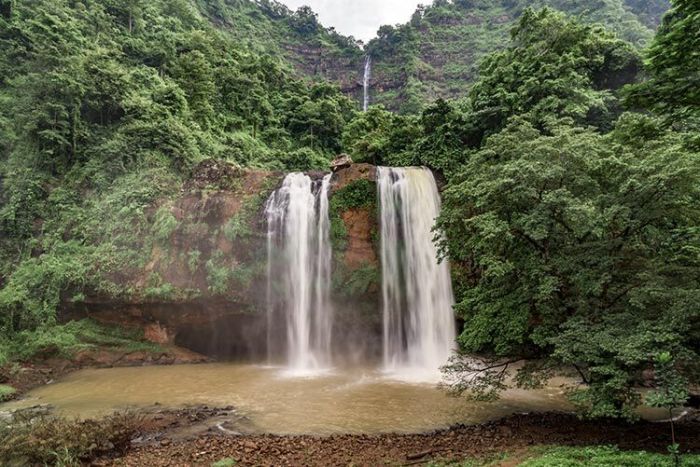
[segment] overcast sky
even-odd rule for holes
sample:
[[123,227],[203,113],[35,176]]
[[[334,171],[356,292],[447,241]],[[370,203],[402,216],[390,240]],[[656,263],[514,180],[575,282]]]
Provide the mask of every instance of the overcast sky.
[[327,27],[335,27],[337,31],[344,35],[351,35],[366,42],[375,37],[376,32],[381,25],[403,23],[408,21],[419,3],[430,4],[431,0],[416,1],[410,0],[279,0],[293,10],[303,5],[311,6],[318,15],[321,23]]

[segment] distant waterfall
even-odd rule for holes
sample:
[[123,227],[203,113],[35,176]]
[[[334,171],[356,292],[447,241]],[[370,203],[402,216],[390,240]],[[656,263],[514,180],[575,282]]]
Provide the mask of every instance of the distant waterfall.
[[363,99],[363,111],[367,111],[369,106],[370,98],[369,94],[369,90],[371,78],[371,74],[372,60],[370,55],[366,55],[364,70],[363,87],[364,92]]
[[455,324],[453,310],[454,301],[449,267],[446,261],[438,263],[432,228],[440,210],[440,199],[434,177],[427,168],[378,168],[378,186],[380,202],[383,320],[383,353],[385,369],[402,377],[422,379],[439,377],[439,368],[447,362],[455,345]]
[[286,331],[286,348],[284,352],[290,369],[294,372],[303,373],[324,368],[330,364],[332,317],[332,310],[330,301],[331,261],[329,206],[328,198],[331,174],[327,175],[322,181],[313,181],[307,174],[293,173],[286,177],[281,188],[274,192],[267,201],[266,212],[268,227],[268,279],[267,294],[268,352],[272,354],[277,347],[275,330],[281,325]]

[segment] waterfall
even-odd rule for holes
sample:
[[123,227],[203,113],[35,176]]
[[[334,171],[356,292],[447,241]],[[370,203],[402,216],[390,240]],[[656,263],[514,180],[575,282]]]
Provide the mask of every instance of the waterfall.
[[370,55],[366,55],[364,70],[363,87],[364,92],[363,99],[363,112],[368,110],[370,100],[369,91],[371,76],[371,72],[372,60]]
[[[274,192],[267,201],[266,214],[268,225],[267,245],[268,261],[267,309],[268,339],[268,359],[274,357],[279,347],[276,342],[279,338],[286,337],[286,348],[284,352],[288,366],[294,373],[302,374],[325,368],[330,362],[332,318],[332,309],[330,301],[331,259],[329,207],[328,198],[331,174],[324,177],[322,181],[313,181],[307,174],[293,173],[286,177],[281,188]],[[276,333],[279,321],[287,333]]]
[[446,364],[455,345],[455,324],[453,312],[454,301],[449,266],[446,261],[438,263],[432,228],[440,210],[440,199],[434,177],[427,168],[378,168],[378,187],[380,202],[382,280],[383,332],[383,354],[385,370],[404,378],[425,380],[439,378],[439,368]]

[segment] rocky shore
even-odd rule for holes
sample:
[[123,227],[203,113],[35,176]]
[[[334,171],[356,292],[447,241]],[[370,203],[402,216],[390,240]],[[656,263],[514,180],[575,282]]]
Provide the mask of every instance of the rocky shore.
[[[173,413],[164,414],[162,420],[168,422],[150,428],[161,431],[159,435],[130,449],[123,457],[98,459],[94,465],[135,466],[174,466],[209,465],[223,459],[232,459],[236,466],[289,466],[308,465],[313,466],[346,465],[363,466],[390,465],[427,465],[432,462],[450,463],[455,461],[498,459],[504,453],[508,453],[507,459],[498,465],[517,465],[528,453],[533,446],[546,445],[580,446],[595,445],[616,445],[625,450],[640,450],[665,452],[669,441],[668,426],[663,423],[640,422],[631,424],[620,421],[584,421],[573,415],[560,413],[519,414],[484,424],[468,426],[457,426],[447,430],[422,434],[338,435],[323,437],[308,436],[238,435],[225,432],[215,425],[189,438],[182,438],[184,427],[207,425],[207,420],[227,415],[225,411],[202,408],[181,414],[173,419]],[[700,453],[700,417],[691,414],[677,425],[677,438],[684,452]],[[175,431],[167,431],[168,423],[174,424]]]

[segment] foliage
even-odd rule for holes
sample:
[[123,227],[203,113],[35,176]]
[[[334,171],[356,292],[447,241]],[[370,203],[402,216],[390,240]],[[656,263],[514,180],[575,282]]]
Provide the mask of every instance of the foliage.
[[231,458],[226,458],[218,461],[212,464],[211,467],[233,467],[237,465],[237,461]]
[[[699,239],[697,230],[700,177],[700,157],[684,150],[682,136],[662,131],[657,122],[643,117],[625,116],[610,135],[602,136],[590,130],[562,126],[545,135],[524,121],[515,121],[503,132],[490,138],[483,149],[473,155],[445,192],[445,206],[438,225],[448,234],[442,246],[451,258],[466,265],[471,279],[455,307],[466,323],[459,341],[466,352],[487,352],[499,357],[515,355],[536,357],[549,355],[560,362],[578,368],[587,387],[575,393],[573,400],[593,416],[628,415],[639,399],[633,391],[636,376],[651,363],[651,356],[665,349],[689,364],[697,361],[697,349],[690,333],[700,317],[695,303],[700,289]],[[628,143],[629,133],[651,124],[656,130],[651,138]]]
[[11,386],[0,384],[0,402],[4,401],[9,400],[13,397],[16,392],[15,388]]
[[351,182],[344,187],[332,193],[331,204],[332,209],[343,212],[351,209],[370,208],[376,205],[376,186],[374,182],[367,179],[359,179]]
[[363,264],[363,265],[351,272],[343,281],[343,291],[346,296],[351,297],[361,295],[367,293],[373,286],[377,286],[381,280],[381,274],[376,265],[370,264]]
[[647,69],[650,75],[647,81],[631,89],[630,98],[635,105],[653,109],[668,116],[670,120],[680,126],[687,126],[693,121],[697,129],[700,124],[700,71],[698,65],[700,61],[700,6],[695,0],[673,0],[673,8],[665,17],[660,29],[647,53]]
[[224,234],[227,240],[233,242],[240,238],[240,237],[250,235],[250,228],[248,224],[249,220],[239,213],[231,218],[224,227]]
[[419,136],[419,130],[415,117],[401,116],[385,110],[383,106],[371,106],[368,111],[360,114],[346,126],[342,136],[343,146],[350,154],[355,162],[362,162],[377,165],[410,165],[413,157],[411,146],[413,140]]
[[153,225],[153,233],[155,238],[164,244],[168,244],[171,236],[178,227],[178,222],[171,212],[170,208],[167,206],[162,206],[157,212],[155,216],[155,221]]
[[231,277],[231,269],[222,263],[222,252],[216,252],[206,263],[207,279],[208,289],[213,293],[217,295],[225,295],[229,287],[229,281]]
[[34,359],[58,355],[69,359],[76,351],[98,348],[105,348],[123,351],[133,351],[156,352],[160,351],[159,346],[144,340],[142,331],[117,328],[100,325],[90,320],[81,321],[72,321],[64,325],[44,326],[31,331],[25,330],[16,335],[12,341],[6,342],[0,342],[0,355],[5,354],[8,360],[30,361]]
[[534,10],[526,9],[512,32],[511,46],[486,58],[480,67],[480,79],[470,91],[472,107],[486,134],[501,130],[510,116],[517,115],[525,117],[538,128],[544,128],[563,118],[570,118],[577,123],[606,129],[604,121],[610,122],[617,111],[613,91],[634,79],[641,64],[638,54],[631,46],[599,26],[585,26],[550,9]]
[[108,453],[123,453],[129,448],[131,440],[141,431],[142,422],[140,418],[128,413],[117,413],[99,420],[71,420],[55,417],[32,418],[28,416],[16,415],[14,420],[8,424],[0,424],[0,461],[9,465],[81,465]]
[[149,276],[143,294],[145,298],[152,300],[165,300],[174,298],[175,290],[172,284],[164,281],[158,273],[153,272]]
[[350,210],[357,209],[368,209],[374,212],[376,208],[376,186],[374,182],[364,179],[359,179],[351,182],[344,187],[333,192],[330,198],[329,215],[331,224],[330,229],[330,237],[334,251],[341,252],[345,250],[347,233],[347,229],[343,220],[342,214]]
[[671,433],[671,444],[668,449],[674,456],[678,466],[679,446],[676,442],[673,409],[683,406],[687,401],[689,397],[688,390],[688,381],[680,375],[674,366],[674,359],[670,352],[662,352],[656,357],[655,364],[655,374],[657,382],[657,391],[647,395],[646,402],[649,406],[665,408],[668,410]]
[[196,274],[196,273],[200,266],[200,262],[201,252],[198,250],[192,250],[187,253],[187,263],[189,271],[192,275]]
[[641,451],[622,451],[616,447],[596,446],[598,447],[560,447],[548,448],[542,453],[531,459],[524,461],[521,465],[525,467],[603,467],[611,466],[628,467],[658,467],[679,465],[684,466],[696,465],[700,461],[700,457],[695,455],[685,456],[680,464],[676,464],[672,457]]
[[571,1],[567,0],[463,0],[443,1],[433,1],[430,6],[419,6],[409,23],[395,27],[385,26],[380,29],[377,37],[368,44],[367,51],[373,58],[373,79],[372,98],[374,102],[404,113],[420,113],[435,97],[459,98],[465,95],[479,78],[479,65],[485,57],[502,49],[507,42],[509,33],[528,8],[538,9],[549,7],[566,14],[588,25],[599,24],[608,28],[620,38],[640,49],[650,41],[663,13],[668,7],[667,0],[638,1],[630,0]]
[[[296,78],[289,64],[240,40],[235,31],[214,27],[212,13],[225,17],[233,11],[221,2],[169,1],[136,2],[43,0],[32,2],[13,2],[10,13],[0,16],[0,102],[5,110],[0,120],[0,331],[9,339],[21,332],[38,330],[54,324],[58,306],[73,299],[97,294],[119,298],[134,292],[127,286],[134,270],[141,268],[150,256],[154,242],[167,243],[179,224],[168,208],[194,163],[208,157],[244,165],[282,170],[324,168],[340,148],[343,127],[354,115],[354,104],[334,86],[319,81],[310,85]],[[176,293],[169,284],[157,283],[145,291],[152,299]],[[273,23],[295,17],[287,11],[265,10]],[[240,2],[241,11],[266,7],[249,2]],[[316,35],[326,40],[334,36],[323,28]],[[261,44],[269,45],[263,33],[256,35]],[[153,214],[150,208],[156,204],[164,207]],[[338,50],[351,46],[335,43]],[[192,234],[209,234],[199,229]]]

